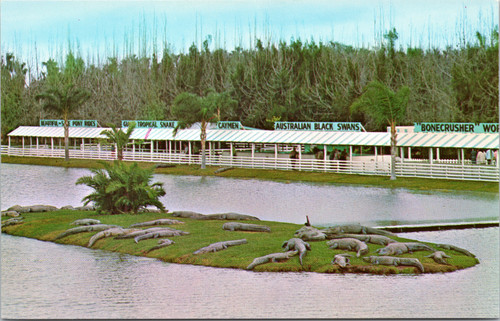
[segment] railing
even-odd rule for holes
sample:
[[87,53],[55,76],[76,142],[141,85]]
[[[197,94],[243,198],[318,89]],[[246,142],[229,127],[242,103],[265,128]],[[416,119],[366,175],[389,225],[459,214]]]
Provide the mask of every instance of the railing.
[[414,163],[406,162],[405,163],[396,163],[396,176],[405,177],[412,177],[431,178],[444,179],[467,180],[488,181],[499,182],[499,168],[495,165],[445,164]]
[[[206,153],[206,165],[211,166],[268,169],[290,170],[339,173],[346,174],[375,175],[390,176],[390,162],[360,161],[344,161],[308,159],[292,160],[286,157],[266,157],[234,156]],[[483,165],[436,163],[432,164],[420,161],[411,161],[406,159],[401,162],[397,162],[395,170],[397,177],[412,177],[442,179],[486,181],[499,182],[499,165]],[[132,151],[123,151],[124,160],[131,161],[177,164],[201,164],[201,155],[191,155],[180,153]],[[64,149],[34,148],[24,148],[1,146],[1,155],[64,158]],[[111,160],[116,159],[116,152],[107,150],[88,150],[70,149],[70,158]]]

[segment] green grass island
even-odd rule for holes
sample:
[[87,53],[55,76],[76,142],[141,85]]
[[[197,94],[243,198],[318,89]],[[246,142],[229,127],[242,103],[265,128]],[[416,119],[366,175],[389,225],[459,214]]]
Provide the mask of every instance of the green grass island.
[[[76,226],[70,224],[76,220],[87,219],[99,220],[103,224],[117,225],[126,228],[137,223],[162,219],[173,219],[184,222],[182,224],[168,225],[168,227],[188,232],[187,235],[168,237],[174,244],[154,250],[150,250],[158,244],[159,238],[147,239],[136,243],[133,238],[119,239],[108,237],[97,240],[90,248],[158,259],[169,263],[188,264],[223,268],[246,269],[255,258],[274,253],[285,253],[282,247],[283,243],[294,237],[295,232],[305,225],[268,221],[199,220],[191,218],[174,216],[168,212],[108,215],[103,215],[93,211],[84,211],[69,209],[45,212],[34,212],[22,213],[23,223],[2,227],[2,233],[63,244],[87,247],[92,236],[99,232],[86,232],[70,235],[57,239],[65,231]],[[385,246],[367,243],[368,253],[356,258],[356,252],[329,248],[325,240],[321,241],[308,241],[310,247],[303,259],[303,266],[299,262],[299,256],[296,255],[282,262],[271,262],[255,266],[252,271],[263,272],[302,272],[335,273],[363,273],[387,275],[392,274],[420,274],[419,268],[411,266],[397,266],[375,265],[365,261],[361,257],[377,256],[376,250]],[[471,267],[480,263],[476,258],[451,249],[436,248],[436,244],[418,241],[392,236],[391,238],[399,242],[416,242],[430,246],[447,254],[447,264],[438,264],[429,256],[433,251],[417,251],[396,256],[402,258],[417,258],[425,269],[424,273],[436,273],[451,272]],[[221,227],[228,222],[237,222],[264,225],[270,228],[271,232],[228,231]],[[196,254],[194,252],[213,243],[242,239],[247,239],[246,243],[215,252]],[[351,253],[350,264],[344,267],[332,263],[333,256],[343,253]],[[11,218],[2,216],[2,223]]]

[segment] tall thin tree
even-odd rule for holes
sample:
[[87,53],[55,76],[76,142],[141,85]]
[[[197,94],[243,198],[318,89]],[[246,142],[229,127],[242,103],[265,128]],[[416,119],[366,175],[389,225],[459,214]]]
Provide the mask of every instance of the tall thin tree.
[[178,121],[178,124],[174,130],[174,136],[176,135],[178,130],[186,128],[197,122],[200,122],[201,131],[200,129],[201,152],[202,154],[201,169],[206,169],[206,149],[205,147],[207,134],[206,133],[207,126],[209,122],[217,118],[216,109],[210,108],[213,106],[208,106],[204,103],[202,98],[197,95],[186,92],[180,94],[175,98],[174,103],[171,108],[171,112]]
[[175,99],[171,109],[171,113],[178,121],[178,125],[174,130],[174,136],[179,129],[183,129],[192,125],[200,121],[200,129],[201,153],[202,157],[201,164],[201,169],[206,169],[206,149],[207,127],[210,122],[219,120],[226,115],[232,115],[236,109],[237,105],[236,101],[232,99],[228,93],[217,93],[212,91],[205,98],[191,93],[185,92],[178,95]]
[[396,123],[402,122],[406,116],[406,112],[410,91],[407,86],[403,86],[396,92],[393,91],[384,84],[377,81],[371,81],[366,87],[362,95],[350,106],[351,112],[362,112],[374,121],[377,126],[383,126],[387,124],[391,126],[391,180],[396,180],[395,168],[396,148],[397,142]]
[[69,118],[71,114],[75,112],[75,110],[79,108],[90,98],[91,94],[85,89],[76,87],[73,83],[71,83],[64,85],[54,85],[50,88],[36,96],[39,101],[43,101],[43,108],[54,112],[62,116],[64,123],[64,134],[65,156],[65,161],[69,161]]
[[119,161],[123,160],[123,150],[128,143],[133,132],[136,126],[136,122],[130,122],[126,131],[124,131],[120,128],[118,128],[113,124],[107,124],[112,130],[107,129],[102,131],[100,134],[105,136],[116,146],[117,154],[117,158]]

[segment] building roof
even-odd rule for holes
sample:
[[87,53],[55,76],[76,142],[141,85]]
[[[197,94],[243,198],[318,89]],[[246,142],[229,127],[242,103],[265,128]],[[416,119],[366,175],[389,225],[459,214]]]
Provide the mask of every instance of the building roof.
[[429,147],[452,148],[466,148],[489,149],[499,149],[499,133],[400,133],[397,137],[397,145],[403,147]]
[[[390,133],[384,132],[339,132],[317,131],[293,131],[271,130],[231,130],[209,129],[207,133],[207,141],[214,142],[286,144],[342,145],[367,146],[390,146]],[[458,148],[499,149],[499,134],[469,133],[399,133],[397,137],[397,145],[401,147],[425,147]],[[200,129],[191,129],[179,130],[176,136],[173,135],[173,129],[147,128],[135,128],[130,139],[157,140],[193,141],[200,141]],[[64,138],[64,127],[20,126],[7,135],[13,137],[49,137]],[[71,138],[106,138],[100,134],[102,130],[110,128],[92,128],[70,127],[69,134]]]
[[[20,126],[7,135],[13,137],[19,136],[17,137],[45,137],[64,138],[64,127],[51,127],[29,126]],[[69,138],[105,138],[105,136],[100,134],[103,130],[111,128],[81,127],[69,127]]]

